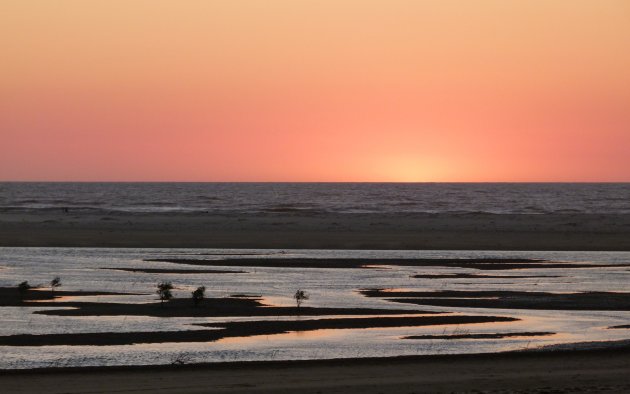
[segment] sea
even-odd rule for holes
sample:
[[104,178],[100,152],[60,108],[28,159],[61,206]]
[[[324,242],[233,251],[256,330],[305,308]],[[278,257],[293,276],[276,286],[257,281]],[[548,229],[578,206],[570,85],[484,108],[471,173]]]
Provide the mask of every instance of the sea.
[[575,213],[630,214],[630,183],[77,183],[1,182],[0,187],[0,211],[34,211],[67,209],[84,211],[161,212],[190,212],[245,213],[268,212],[349,213],[463,213],[530,214]]

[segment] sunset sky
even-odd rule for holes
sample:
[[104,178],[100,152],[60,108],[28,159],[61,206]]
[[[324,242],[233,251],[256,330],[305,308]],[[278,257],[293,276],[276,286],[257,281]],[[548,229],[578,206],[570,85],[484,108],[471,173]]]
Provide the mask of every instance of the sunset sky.
[[0,8],[0,180],[155,181],[630,181],[630,1],[626,0],[190,0],[2,0]]

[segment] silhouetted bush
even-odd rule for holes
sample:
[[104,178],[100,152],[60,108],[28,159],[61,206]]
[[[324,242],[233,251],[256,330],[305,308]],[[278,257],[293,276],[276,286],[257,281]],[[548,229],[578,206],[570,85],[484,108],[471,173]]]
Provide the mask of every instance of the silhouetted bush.
[[164,281],[157,284],[157,290],[156,292],[160,298],[162,307],[163,305],[165,300],[169,300],[173,298],[172,292],[171,291],[173,288],[172,282]]
[[61,280],[60,277],[56,277],[50,282],[51,292],[54,299],[54,292],[56,288],[62,286]]
[[300,308],[302,303],[310,298],[309,297],[309,296],[305,291],[298,289],[294,295],[294,297],[293,297],[296,301],[297,306],[298,310]]
[[199,305],[203,300],[205,296],[205,290],[206,290],[205,286],[201,286],[196,289],[196,290],[192,292],[192,297],[193,303],[195,307]]

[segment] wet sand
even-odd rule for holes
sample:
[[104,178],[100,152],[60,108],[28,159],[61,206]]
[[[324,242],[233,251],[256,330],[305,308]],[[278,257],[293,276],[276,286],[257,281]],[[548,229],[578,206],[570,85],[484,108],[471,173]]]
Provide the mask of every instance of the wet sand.
[[392,302],[429,306],[440,306],[468,308],[528,309],[543,310],[581,310],[604,311],[630,311],[630,293],[604,292],[564,293],[536,292],[506,291],[391,291],[385,289],[365,289],[360,292],[367,297],[379,297]]
[[211,342],[226,338],[281,334],[291,332],[300,332],[324,329],[353,329],[376,328],[405,327],[416,327],[438,325],[452,325],[515,321],[519,319],[494,316],[443,315],[445,316],[421,316],[361,318],[345,318],[302,320],[252,321],[246,321],[200,324],[196,326],[213,328],[209,330],[192,330],[152,332],[121,332],[30,335],[26,334],[5,336],[0,336],[0,346],[95,346],[128,345],[144,343],[203,342]]
[[406,214],[257,213],[247,214],[187,213],[139,214],[113,212],[108,214],[71,211],[67,213],[55,210],[35,213],[8,211],[0,212],[0,246],[172,247],[245,248],[403,249],[526,250],[630,250],[630,215],[585,214],[513,215],[473,214]]
[[456,274],[420,274],[411,276],[412,278],[421,279],[515,279],[538,278],[557,278],[562,277],[557,275],[493,275],[471,274],[460,273]]
[[140,293],[124,293],[96,291],[73,291],[55,290],[53,293],[50,288],[40,287],[28,289],[22,296],[16,287],[0,287],[0,307],[11,306],[18,306],[22,307],[29,306],[62,306],[67,304],[58,304],[55,300],[59,298],[66,297],[97,296],[128,295],[147,295]]
[[79,301],[26,303],[19,306],[50,307],[57,307],[65,309],[51,309],[34,311],[35,314],[62,316],[138,316],[165,317],[214,317],[269,316],[290,316],[297,317],[301,316],[344,315],[384,315],[407,314],[440,314],[436,312],[405,309],[350,308],[298,307],[268,306],[253,298],[234,297],[236,298],[205,298],[198,306],[194,306],[191,299],[178,298],[165,302],[162,306],[160,301],[145,303],[83,302]]
[[630,382],[627,377],[630,366],[630,349],[610,351],[588,351],[445,356],[405,357],[382,359],[363,359],[222,364],[208,365],[175,365],[159,367],[86,368],[72,369],[25,371],[11,371],[0,375],[0,387],[11,393],[39,393],[43,391],[49,394],[99,392],[134,393],[142,392],[195,393],[316,393],[327,394],[338,393],[361,394],[384,393],[477,393],[481,392],[509,394],[574,393],[625,393],[630,391]]
[[163,269],[141,268],[130,268],[115,267],[111,268],[100,268],[106,270],[115,270],[128,272],[141,273],[149,273],[172,274],[225,274],[248,273],[245,271],[217,270],[189,269]]
[[[83,302],[80,296],[105,295],[119,295],[120,293],[69,291],[57,291],[55,295],[50,291],[29,290],[20,295],[15,287],[0,288],[3,306],[38,307],[60,308],[32,312],[38,314],[64,316],[132,316],[179,317],[282,316],[292,320],[230,321],[191,325],[189,329],[183,329],[178,331],[110,332],[59,334],[25,334],[0,336],[0,346],[99,346],[128,345],[145,343],[210,342],[226,338],[281,334],[293,331],[309,331],[325,329],[354,329],[400,327],[414,327],[436,325],[454,325],[499,322],[511,322],[519,319],[499,316],[482,316],[452,315],[448,313],[398,309],[289,307],[267,306],[259,298],[242,296],[223,298],[206,298],[196,305],[185,299],[175,299],[164,302],[137,303]],[[307,316],[337,316],[341,315],[354,316],[341,318],[302,319]],[[72,301],[63,300],[64,296],[74,296]],[[372,315],[368,317],[356,317],[361,315]]]
[[424,335],[406,336],[402,339],[421,340],[433,340],[442,339],[446,340],[469,339],[498,339],[520,337],[527,337],[548,336],[556,334],[552,332],[515,332],[513,333],[502,333],[480,334],[463,334],[441,335]]
[[382,268],[389,266],[434,267],[443,267],[466,268],[482,270],[548,269],[567,268],[595,268],[618,267],[630,267],[630,264],[617,264],[613,265],[603,264],[575,263],[549,261],[529,259],[431,259],[405,258],[387,259],[365,258],[258,258],[229,258],[220,260],[212,259],[181,259],[159,258],[157,259],[145,259],[146,262],[163,262],[195,266],[232,267],[265,267],[288,268],[323,268],[332,269],[363,268],[367,269]]
[[[364,214],[299,214],[285,213],[244,215],[196,214],[101,214],[51,211],[34,213],[0,212],[0,246],[178,247],[245,248],[406,249],[535,250],[630,250],[630,215],[606,215],[562,214],[547,215],[427,214],[384,215]],[[471,392],[475,390],[504,393],[579,392],[629,392],[630,350],[585,351],[459,356],[441,356],[386,359],[363,359],[250,363],[222,365],[111,368],[15,372],[3,371],[0,375],[0,387],[9,392],[40,393],[43,389],[49,393],[108,392],[157,392],[182,393],[225,392],[293,393],[298,392],[345,393]],[[162,309],[155,303],[139,305],[74,302],[37,302],[37,306],[73,306],[79,309],[43,311],[39,313],[74,316],[111,315],[186,316],[243,316],[243,309],[251,316],[296,315],[296,308],[258,308],[256,300],[230,298],[230,308],[220,309],[218,301],[207,300],[207,308],[193,308],[188,300],[180,300]],[[518,300],[502,294],[504,306],[531,308],[544,305],[566,309],[571,303],[605,308],[612,298],[608,296],[561,300],[547,294]],[[408,263],[421,266],[445,266],[482,269],[553,268],[549,262],[528,261],[496,262],[434,262]],[[304,307],[299,313],[306,315],[397,314],[402,310],[348,310]],[[472,308],[485,301],[478,299],[462,300],[456,296],[433,299],[441,305],[463,302]],[[355,325],[372,318],[342,318],[333,323]],[[276,326],[266,328],[271,332],[300,329],[275,322]],[[390,300],[427,302],[416,298],[396,299],[400,294],[387,293]],[[437,322],[454,316],[437,314],[423,318]],[[613,308],[626,308],[627,302],[613,296]],[[312,330],[329,324],[320,318],[320,323],[288,322],[292,324],[314,324]],[[43,339],[64,345],[64,338],[47,336]],[[198,335],[218,335],[213,329],[202,329]],[[111,332],[118,344],[125,334]],[[168,308],[178,302],[187,303],[187,307]],[[68,340],[76,345],[79,337],[71,334]],[[185,331],[166,335],[190,335]],[[360,269],[359,262],[346,263]],[[86,336],[86,344],[95,340]],[[247,327],[234,328],[234,333]],[[405,310],[408,314],[422,312]]]

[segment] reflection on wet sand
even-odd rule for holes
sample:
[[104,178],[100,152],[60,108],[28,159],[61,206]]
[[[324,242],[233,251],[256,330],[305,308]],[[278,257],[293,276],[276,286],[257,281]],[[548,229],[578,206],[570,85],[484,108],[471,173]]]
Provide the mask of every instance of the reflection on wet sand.
[[348,336],[353,334],[354,330],[322,329],[306,331],[292,331],[276,334],[269,334],[246,337],[228,337],[217,340],[217,343],[226,344],[246,345],[253,344],[262,341],[293,342],[296,341],[310,341],[327,338],[339,338]]
[[[0,344],[6,357],[0,368],[32,366],[63,359],[65,365],[144,364],[167,363],[185,352],[190,362],[317,358],[370,357],[427,354],[490,352],[521,349],[561,343],[601,340],[622,340],[628,338],[630,314],[624,311],[628,273],[615,264],[626,264],[630,258],[615,257],[614,261],[559,254],[520,257],[520,253],[494,252],[449,252],[450,258],[421,258],[425,252],[351,251],[293,251],[288,258],[245,258],[247,253],[211,251],[79,250],[32,252],[21,250],[6,252],[18,262],[1,273],[0,306],[10,317],[0,328]],[[53,297],[49,287],[29,291],[22,301],[16,287],[24,278],[34,283],[47,283],[50,272],[59,272],[64,280],[64,290],[56,289]],[[150,255],[189,260],[205,254],[215,256],[218,260],[200,260],[190,266],[144,261]],[[175,298],[161,306],[155,293],[156,282],[173,280]],[[311,299],[298,310],[292,296],[299,287],[311,293]],[[196,308],[191,301],[191,291],[202,285],[207,287],[207,295]],[[216,275],[212,273],[240,270],[230,265],[245,267],[255,261],[248,274]],[[527,269],[526,275],[506,270]],[[597,313],[602,308],[620,308]],[[426,252],[431,257],[439,252]],[[185,273],[206,275],[176,275]]]
[[279,334],[294,331],[310,331],[322,329],[354,329],[425,326],[436,325],[455,325],[494,322],[508,322],[518,320],[513,318],[496,316],[438,315],[432,316],[357,318],[346,318],[330,319],[246,321],[196,324],[210,329],[198,330],[172,331],[95,333],[55,334],[33,335],[15,335],[0,337],[0,346],[56,346],[65,345],[100,346],[123,345],[142,343],[173,342],[209,342],[228,337],[241,337]]
[[85,298],[81,296],[54,296],[54,297],[43,299],[34,299],[26,300],[24,301],[24,305],[40,303],[50,304],[52,302],[61,302],[59,303],[68,302],[72,302],[80,300],[85,300]]

